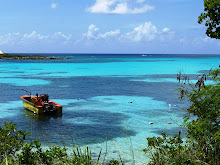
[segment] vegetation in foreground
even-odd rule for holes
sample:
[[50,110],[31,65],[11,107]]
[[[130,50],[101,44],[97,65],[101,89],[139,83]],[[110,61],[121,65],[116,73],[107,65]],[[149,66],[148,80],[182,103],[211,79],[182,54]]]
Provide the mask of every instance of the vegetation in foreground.
[[[25,131],[19,131],[14,124],[10,123],[4,123],[4,128],[0,125],[0,164],[4,164],[8,165],[9,164],[13,165],[20,164],[33,164],[37,165],[42,164],[48,165],[57,164],[64,164],[83,165],[102,164],[99,161],[101,154],[101,150],[97,160],[92,160],[91,152],[87,146],[83,151],[80,147],[74,149],[71,156],[67,154],[67,148],[63,147],[63,148],[57,146],[53,146],[52,148],[45,150],[42,147],[40,141],[36,140],[30,143],[25,142],[25,137],[29,134]],[[114,165],[123,164],[123,161],[112,160],[105,164],[110,165]]]

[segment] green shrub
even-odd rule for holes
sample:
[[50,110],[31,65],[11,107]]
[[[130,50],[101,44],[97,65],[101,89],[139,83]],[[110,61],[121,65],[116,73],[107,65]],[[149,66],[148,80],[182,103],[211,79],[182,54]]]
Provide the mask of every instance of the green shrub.
[[0,128],[0,161],[6,158],[6,156],[9,157],[14,157],[16,152],[20,150],[24,143],[25,137],[30,133],[26,133],[26,131],[21,131],[17,130],[16,126],[14,124],[10,123],[4,123],[5,128],[4,129],[1,125]]
[[66,148],[62,148],[55,146],[49,149],[50,150],[43,151],[43,150],[39,141],[35,141],[31,143],[25,143],[23,147],[21,149],[21,153],[20,151],[17,155],[19,162],[21,162],[23,164],[56,164],[61,162],[65,162],[67,158],[67,152],[66,154],[67,149]]

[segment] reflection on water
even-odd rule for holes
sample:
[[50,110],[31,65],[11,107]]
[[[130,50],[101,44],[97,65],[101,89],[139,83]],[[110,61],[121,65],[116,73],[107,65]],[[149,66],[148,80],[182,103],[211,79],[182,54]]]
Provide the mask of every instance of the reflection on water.
[[62,114],[60,113],[55,113],[51,114],[47,113],[41,115],[37,115],[30,111],[26,109],[22,109],[23,115],[23,117],[27,117],[27,118],[36,122],[38,121],[45,122],[49,122],[50,119],[57,119],[62,117]]

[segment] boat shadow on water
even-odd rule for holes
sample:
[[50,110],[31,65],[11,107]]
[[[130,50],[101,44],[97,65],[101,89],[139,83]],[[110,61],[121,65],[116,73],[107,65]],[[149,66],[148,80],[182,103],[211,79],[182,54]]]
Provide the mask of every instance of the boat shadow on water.
[[23,114],[25,117],[26,118],[31,119],[29,120],[37,121],[46,122],[50,120],[51,119],[57,119],[62,118],[62,113],[46,113],[39,115],[37,115],[30,111],[24,108],[22,110]]

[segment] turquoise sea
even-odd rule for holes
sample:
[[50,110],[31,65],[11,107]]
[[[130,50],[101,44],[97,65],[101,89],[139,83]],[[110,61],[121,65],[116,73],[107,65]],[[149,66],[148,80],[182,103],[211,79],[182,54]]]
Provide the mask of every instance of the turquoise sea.
[[[220,55],[171,55],[147,54],[145,55],[139,54],[45,54],[39,54],[41,55],[63,57],[68,57],[68,60],[0,60],[0,124],[11,121],[16,124],[19,129],[31,131],[28,140],[39,139],[46,148],[55,145],[65,146],[71,148],[77,146],[83,147],[87,144],[90,148],[95,159],[98,155],[102,147],[102,160],[106,152],[106,160],[119,159],[119,154],[127,164],[141,164],[146,163],[148,159],[142,150],[146,145],[146,137],[159,136],[164,130],[168,135],[172,135],[182,131],[187,131],[180,127],[182,123],[182,117],[187,113],[181,108],[185,108],[190,104],[186,100],[178,101],[179,93],[174,90],[181,86],[182,81],[179,83],[176,78],[178,71],[189,77],[191,82],[196,82],[198,78],[198,74],[208,73],[211,68],[219,68],[219,63]],[[22,89],[30,90],[33,95],[37,94],[49,94],[50,98],[63,106],[63,116],[37,116],[23,108],[20,96],[26,94]],[[148,124],[152,122],[155,124]]]

